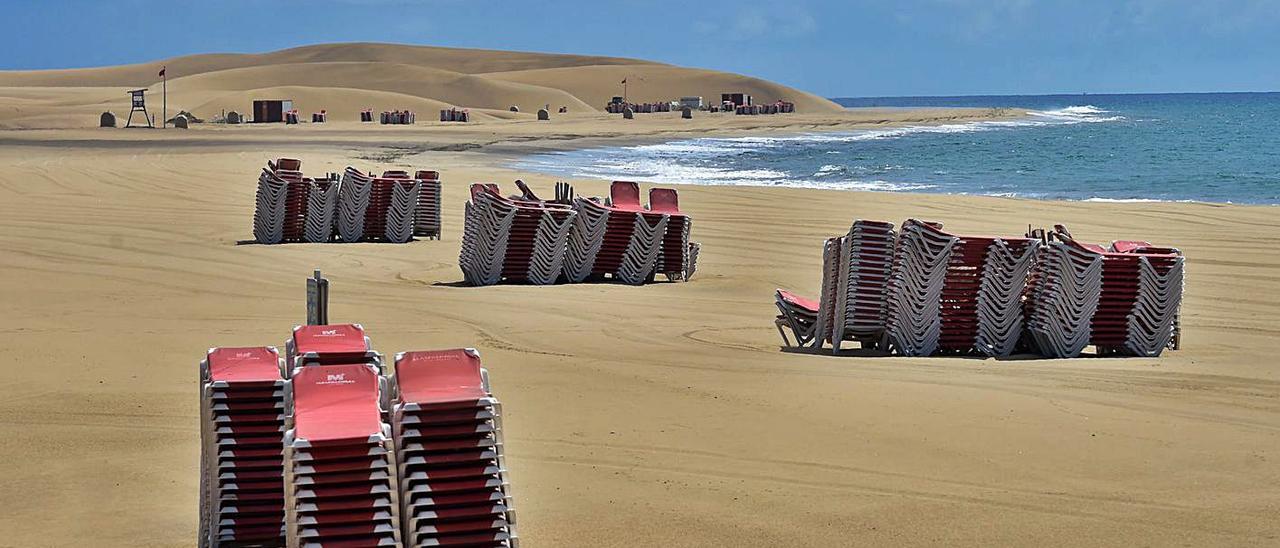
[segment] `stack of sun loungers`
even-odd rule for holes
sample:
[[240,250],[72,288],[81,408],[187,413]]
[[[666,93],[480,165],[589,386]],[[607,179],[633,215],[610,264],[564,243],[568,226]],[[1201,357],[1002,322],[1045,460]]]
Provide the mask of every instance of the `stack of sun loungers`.
[[451,109],[440,109],[440,122],[468,122],[470,118],[469,110],[465,109],[449,108]]
[[577,197],[573,203],[579,213],[569,237],[569,250],[566,259],[565,274],[570,281],[579,282],[592,277],[610,276],[629,284],[641,284],[651,280],[656,273],[666,274],[671,279],[688,279],[694,270],[697,245],[688,241],[691,219],[679,210],[676,191],[668,189],[651,189],[649,209],[640,204],[640,188],[635,182],[615,181],[611,185],[609,202],[604,203],[592,198]]
[[363,215],[364,220],[362,239],[368,241],[381,240],[394,243],[402,243],[410,241],[413,236],[421,185],[419,181],[411,179],[405,171],[385,171],[381,177],[373,179],[370,186],[368,204]]
[[440,175],[438,171],[420,170],[415,173],[414,178],[420,182],[420,188],[415,213],[413,235],[439,239],[441,235],[441,186]]
[[1179,312],[1184,282],[1183,257],[1178,249],[1155,247],[1146,242],[1117,241],[1108,249],[1075,241],[1065,230],[1059,229],[1051,234],[1041,261],[1036,266],[1027,303],[1030,319],[1029,331],[1034,344],[1042,354],[1057,357],[1076,357],[1090,344],[1101,353],[1140,356],[1158,356],[1167,348],[1176,344]]
[[282,158],[274,162],[270,162],[260,175],[256,194],[254,224],[255,239],[262,243],[278,243],[288,241],[302,241],[305,234],[308,194],[311,180],[304,178],[300,170],[301,162],[295,159]]
[[415,123],[415,114],[411,111],[398,111],[386,111],[382,112],[380,118],[381,124],[404,125],[410,125]]
[[662,274],[673,280],[688,280],[695,270],[699,245],[688,240],[692,220],[680,210],[675,190],[653,188],[648,209],[640,203],[638,184],[627,182],[613,182],[609,201],[603,202],[596,198],[574,198],[572,188],[558,184],[555,201],[542,201],[520,180],[521,195],[505,198],[494,184],[476,184],[471,187],[471,201],[467,203],[460,263],[466,281],[472,285],[490,285],[504,280],[548,284],[562,280],[577,282],[609,276],[629,284],[643,284]]
[[285,405],[285,381],[282,375],[283,362],[275,349],[270,347],[210,349],[200,366],[201,392],[200,530],[198,544],[201,548],[222,545],[280,545],[284,538],[284,487],[282,457]]
[[[380,177],[374,177],[348,167],[340,179],[334,174],[321,179],[304,178],[298,169],[301,162],[291,159],[282,159],[276,162],[270,162],[259,178],[254,219],[254,238],[261,243],[304,242],[319,243],[333,241],[335,235],[345,241],[381,241],[399,243],[410,241],[415,234],[439,236],[440,188],[438,178],[426,181],[411,177],[404,171],[387,171]],[[417,229],[418,219],[423,219],[425,223],[423,230]],[[419,213],[420,203],[427,207]],[[420,176],[436,172],[418,172]]]
[[472,285],[491,285],[503,280],[543,284],[555,283],[561,275],[568,234],[577,213],[568,206],[540,201],[533,197],[523,196],[518,199],[503,197],[495,185],[477,183],[471,186],[471,200],[466,204],[464,227],[459,263],[467,282]]
[[779,289],[774,295],[779,314],[775,321],[785,345],[816,350],[828,343],[838,352],[842,341],[857,340],[864,347],[910,356],[973,354],[1004,357],[1020,349],[1052,357],[1076,357],[1090,344],[1101,354],[1155,356],[1177,343],[1183,280],[1183,256],[1175,249],[1154,247],[1146,242],[1116,241],[1110,249],[1075,241],[1062,229],[1045,238],[958,235],[944,231],[940,224],[908,219],[896,233],[889,223],[859,220],[846,236],[828,239],[824,247],[822,288],[816,302]]
[[413,546],[516,546],[515,520],[504,453],[501,406],[490,392],[486,372],[480,365],[479,354],[473,349],[400,353],[395,360],[395,397],[391,407],[391,423],[397,451],[398,473],[406,544]]
[[1022,333],[1022,297],[1038,243],[1029,238],[955,235],[945,232],[937,225],[911,220],[903,224],[890,291],[889,343],[903,355],[930,355],[938,352],[967,354],[975,352],[988,355],[1004,356],[1012,352]]
[[294,369],[289,382],[289,411],[284,453],[286,536],[289,547],[316,546],[401,546],[401,529],[395,455],[390,428],[384,419],[385,381],[378,367],[371,363],[304,363]]
[[510,485],[504,453],[501,405],[489,390],[488,374],[474,349],[407,352],[396,355],[394,377],[384,376],[381,355],[371,350],[369,340],[358,324],[298,326],[286,343],[287,362],[271,347],[210,349],[200,368],[202,437],[199,546],[518,546]]

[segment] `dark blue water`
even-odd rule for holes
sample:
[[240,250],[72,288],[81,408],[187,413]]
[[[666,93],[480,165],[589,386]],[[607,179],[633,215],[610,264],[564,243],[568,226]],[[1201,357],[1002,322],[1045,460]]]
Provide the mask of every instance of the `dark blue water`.
[[1262,204],[1280,204],[1280,93],[1174,94],[935,97],[836,99],[845,106],[908,108],[937,107],[1019,108],[1031,110],[1031,116],[1015,120],[770,137],[685,139],[656,145],[603,148],[537,155],[520,161],[517,167],[572,177],[637,180],[664,183],[768,185],[891,191],[995,195],[1047,199],[1094,200],[1185,200]]

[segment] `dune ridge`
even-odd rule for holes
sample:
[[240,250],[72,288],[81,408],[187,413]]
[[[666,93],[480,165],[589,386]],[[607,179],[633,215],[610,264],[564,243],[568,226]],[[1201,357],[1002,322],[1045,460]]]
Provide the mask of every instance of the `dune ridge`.
[[[829,100],[776,83],[742,75],[627,58],[367,43],[315,44],[260,54],[199,54],[121,66],[24,71],[0,71],[0,102],[10,107],[0,111],[0,128],[47,128],[92,127],[100,111],[128,112],[127,89],[160,87],[157,72],[162,65],[168,68],[170,113],[185,109],[205,118],[224,110],[250,111],[253,99],[293,99],[295,107],[305,113],[327,110],[336,121],[350,119],[362,108],[427,110],[449,107],[502,111],[517,105],[526,118],[544,106],[565,107],[573,114],[597,114],[612,96],[621,94],[621,80],[629,80],[628,98],[638,101],[672,100],[685,95],[699,95],[710,101],[727,91],[750,93],[760,101],[787,100],[796,103],[798,112],[840,112],[842,108]],[[295,96],[268,95],[268,90],[278,93],[291,86],[307,86],[309,92]],[[490,122],[500,117],[486,114],[476,119]]]

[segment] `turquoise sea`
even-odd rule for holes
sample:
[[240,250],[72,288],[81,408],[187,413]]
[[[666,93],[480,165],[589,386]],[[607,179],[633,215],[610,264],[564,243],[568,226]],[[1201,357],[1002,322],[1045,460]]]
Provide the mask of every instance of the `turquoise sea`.
[[660,183],[778,186],[986,195],[1048,199],[1111,201],[1198,201],[1261,204],[1280,204],[1280,93],[1219,93],[1211,94],[1159,94],[853,98],[835,100],[848,107],[922,108],[927,107],[1019,108],[1031,110],[1025,119],[770,137],[695,138],[648,145],[600,148],[533,155],[518,161],[516,167],[568,177],[633,180]]

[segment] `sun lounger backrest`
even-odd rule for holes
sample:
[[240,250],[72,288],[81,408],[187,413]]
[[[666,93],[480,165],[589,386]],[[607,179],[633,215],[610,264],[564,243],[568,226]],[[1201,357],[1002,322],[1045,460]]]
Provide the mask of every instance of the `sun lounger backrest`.
[[640,199],[640,192],[638,183],[627,181],[613,181],[610,188],[610,197],[612,206],[617,207],[633,207],[638,208],[641,206]]
[[407,172],[402,170],[389,170],[382,173],[382,178],[401,179],[409,179],[409,176]]
[[673,189],[661,188],[652,188],[649,192],[649,207],[651,211],[666,213],[680,213],[678,197],[677,191]]
[[815,300],[799,296],[784,290],[777,290],[777,294],[785,301],[790,304],[794,305],[807,311],[817,314],[820,308],[820,304]]
[[430,170],[418,170],[415,174],[415,179],[424,180],[439,180],[439,172]]
[[1118,240],[1111,243],[1111,250],[1118,253],[1127,253],[1139,248],[1151,247],[1152,243],[1144,241]]
[[211,349],[207,355],[208,373],[210,381],[249,382],[274,381],[282,378],[279,363],[279,355],[274,347],[224,347]]
[[341,364],[302,368],[294,374],[292,380],[293,412],[297,438],[313,442],[331,440],[354,439],[371,436],[381,432],[379,397],[379,375],[367,364]]
[[280,158],[275,163],[275,169],[280,170],[297,171],[301,171],[301,162],[299,159],[287,158]]
[[485,387],[478,353],[471,349],[454,349],[450,350],[405,352],[396,356],[395,373],[399,394],[399,401],[422,404],[471,401],[489,397]]
[[369,349],[363,328],[356,324],[336,324],[334,325],[305,325],[296,327],[294,331],[294,349],[295,355],[314,353],[322,355],[327,354],[363,354]]

